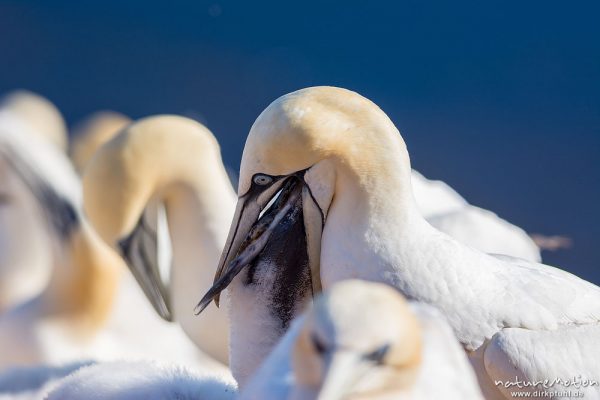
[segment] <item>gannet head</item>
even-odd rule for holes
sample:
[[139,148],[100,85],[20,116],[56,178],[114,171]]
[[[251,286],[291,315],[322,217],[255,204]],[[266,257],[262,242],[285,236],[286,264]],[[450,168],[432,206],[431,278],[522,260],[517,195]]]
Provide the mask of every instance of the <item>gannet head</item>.
[[86,168],[83,178],[84,198],[84,208],[92,223],[106,242],[118,249],[158,314],[167,321],[173,320],[170,296],[160,273],[157,254],[157,232],[146,220],[144,211],[148,204],[156,202],[165,204],[166,208],[180,206],[182,199],[192,197],[197,203],[196,208],[207,217],[216,210],[229,207],[222,195],[231,193],[231,187],[221,159],[219,146],[211,132],[199,123],[184,117],[164,115],[145,118],[130,125],[98,150]]
[[386,285],[357,280],[347,280],[336,284],[316,300],[313,307],[307,313],[306,319],[294,345],[292,361],[296,387],[318,392],[317,398],[331,400],[346,398],[371,398],[375,395],[383,395],[407,388],[415,380],[421,359],[421,331],[417,318],[411,313],[406,300],[394,289]]
[[108,111],[100,111],[91,115],[78,124],[73,131],[73,138],[69,150],[70,156],[77,171],[81,174],[87,164],[94,154],[102,145],[110,140],[120,131],[131,122],[131,119],[124,115],[116,112]]
[[17,90],[6,95],[0,101],[0,109],[5,110],[16,116],[30,127],[31,132],[44,138],[57,146],[62,150],[66,152],[68,139],[66,124],[60,112],[55,105],[45,98],[35,93],[24,90]]
[[[218,294],[240,269],[231,267],[242,243],[262,212],[286,183],[293,181],[301,192],[303,209],[308,253],[314,294],[320,290],[320,250],[322,233],[328,217],[343,197],[346,202],[343,206],[349,214],[357,211],[376,214],[381,209],[398,208],[413,201],[410,186],[410,162],[404,141],[391,121],[382,110],[369,100],[352,91],[331,87],[313,87],[288,94],[276,100],[263,111],[250,130],[242,157],[238,195],[239,199],[229,236],[220,261],[213,288],[198,305],[202,310],[213,298],[218,302]],[[273,229],[266,229],[252,252],[245,251],[249,263],[266,242]],[[390,195],[389,191],[398,186],[404,189]]]

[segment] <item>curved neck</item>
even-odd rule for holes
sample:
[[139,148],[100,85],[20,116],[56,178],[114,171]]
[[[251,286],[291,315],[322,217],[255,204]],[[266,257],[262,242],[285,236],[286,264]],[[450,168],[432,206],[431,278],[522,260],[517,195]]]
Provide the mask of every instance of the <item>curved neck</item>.
[[321,252],[321,277],[324,287],[349,276],[377,281],[385,281],[382,271],[393,270],[392,266],[400,264],[399,255],[403,254],[403,248],[415,233],[431,228],[419,213],[413,196],[410,178],[410,164],[399,159],[388,159],[372,165],[370,170],[361,169],[358,173],[356,168],[350,169],[339,165],[337,169],[335,194],[328,213],[322,237]]
[[118,286],[120,273],[124,270],[119,257],[109,248],[85,222],[81,222],[80,226],[72,232],[66,242],[59,244],[56,249],[56,258],[55,265],[51,278],[47,287],[41,295],[46,314],[65,318],[76,321],[77,327],[88,332],[94,332],[102,326],[109,316]]
[[222,249],[225,244],[228,232],[228,226],[233,216],[236,198],[228,181],[226,185],[212,193],[200,192],[188,186],[174,186],[165,199],[165,205],[172,246],[172,264],[170,277],[171,297],[174,316],[188,336],[208,354],[222,362],[227,364],[228,335],[221,334],[228,331],[228,320],[224,309],[211,308],[198,317],[192,310],[202,295],[212,284]]
[[173,253],[173,264],[171,275],[173,286],[178,288],[176,294],[180,297],[189,299],[188,294],[195,298],[208,288],[204,286],[208,282],[212,282],[218,261],[228,233],[227,229],[234,212],[235,202],[235,196],[231,188],[221,188],[213,193],[198,193],[198,190],[186,185],[176,185],[171,187],[164,201],[166,210]]

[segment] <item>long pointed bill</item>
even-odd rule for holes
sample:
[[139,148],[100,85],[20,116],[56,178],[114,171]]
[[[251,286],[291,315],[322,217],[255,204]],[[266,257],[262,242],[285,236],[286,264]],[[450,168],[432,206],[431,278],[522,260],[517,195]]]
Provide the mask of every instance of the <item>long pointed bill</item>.
[[[198,304],[195,310],[196,314],[202,312],[210,303],[214,299],[218,303],[218,296],[232,281],[241,270],[248,265],[257,257],[267,244],[271,235],[296,203],[302,192],[302,185],[298,178],[292,177],[282,181],[276,188],[281,188],[281,192],[272,206],[261,218],[256,221],[261,211],[260,201],[253,200],[253,196],[240,199],[233,228],[233,236],[230,232],[229,247],[222,256],[226,266],[220,265],[216,275],[214,284]],[[270,199],[264,199],[261,201],[268,203]],[[236,256],[230,262],[231,254]],[[274,194],[277,190],[268,190]],[[239,239],[240,235],[244,240]]]
[[[214,278],[214,283],[218,282],[223,274],[225,269],[238,254],[243,241],[246,239],[250,231],[259,218],[260,213],[263,209],[282,187],[286,180],[282,179],[274,184],[266,190],[260,191],[258,187],[252,186],[250,190],[243,196],[239,198],[228,237]],[[219,293],[214,298],[216,306],[219,306]]]
[[171,322],[173,317],[170,307],[170,298],[167,287],[163,281],[160,273],[158,249],[158,235],[157,233],[158,225],[152,228],[143,213],[136,226],[130,235],[118,242],[121,254],[135,278],[157,313],[165,320]]

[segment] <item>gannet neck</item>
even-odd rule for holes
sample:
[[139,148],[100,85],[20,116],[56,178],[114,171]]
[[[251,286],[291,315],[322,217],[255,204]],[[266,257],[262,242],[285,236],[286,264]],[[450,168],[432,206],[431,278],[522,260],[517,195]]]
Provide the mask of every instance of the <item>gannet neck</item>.
[[200,124],[186,118],[174,116],[157,116],[143,119],[132,125],[104,146],[91,161],[83,178],[85,208],[93,223],[103,239],[112,244],[133,230],[145,207],[153,197],[168,202],[170,197],[179,196],[180,192],[173,188],[187,187],[190,193],[198,195],[198,203],[204,207],[210,207],[216,204],[215,212],[225,214],[230,211],[224,199],[230,200],[234,196],[226,173],[222,163],[217,142],[210,132]]
[[[227,329],[227,318],[222,310],[212,310],[200,317],[194,315],[193,308],[202,292],[208,287],[227,235],[227,227],[235,206],[235,195],[221,159],[219,146],[211,132],[199,123],[183,117],[165,115],[145,118],[130,125],[100,149],[90,162],[83,176],[86,212],[103,239],[112,246],[118,246],[155,309],[164,319],[178,321],[191,339],[207,353],[223,362],[227,362]],[[163,204],[172,245],[172,260],[168,279],[161,275],[157,277],[157,248],[148,250],[143,243],[130,252],[122,246],[138,233],[142,239],[157,242],[158,232],[145,219],[145,212],[152,212],[156,204]]]
[[111,312],[120,280],[120,275],[125,269],[120,258],[103,242],[86,222],[82,221],[80,227],[71,233],[68,241],[61,250],[52,275],[47,287],[41,295],[43,305],[47,314],[66,318],[77,323],[76,327],[84,329],[89,335],[95,333],[107,320]]
[[[165,206],[172,246],[172,263],[169,286],[173,288],[172,305],[175,320],[179,322],[185,333],[203,346],[206,352],[224,362],[227,362],[227,354],[217,352],[213,349],[228,349],[228,339],[226,334],[214,334],[213,329],[227,330],[224,310],[212,309],[200,317],[206,321],[212,321],[212,324],[199,323],[199,317],[193,313],[193,308],[200,294],[206,289],[207,283],[211,281],[214,275],[214,269],[226,240],[228,223],[233,210],[226,216],[216,211],[220,208],[226,209],[235,204],[232,198],[215,198],[219,203],[210,204],[210,198],[203,202],[201,193],[187,187],[173,188],[167,199]],[[230,194],[234,194],[230,187]]]

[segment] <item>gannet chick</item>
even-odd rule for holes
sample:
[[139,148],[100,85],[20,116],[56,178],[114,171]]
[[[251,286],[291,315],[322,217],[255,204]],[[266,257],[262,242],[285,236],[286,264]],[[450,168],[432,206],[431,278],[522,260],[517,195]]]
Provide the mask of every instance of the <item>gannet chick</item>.
[[205,372],[201,374],[178,366],[166,365],[154,362],[125,362],[117,362],[99,363],[79,370],[55,384],[45,398],[47,400],[188,400],[206,399],[215,400],[231,400],[237,397],[237,389],[232,382]]
[[68,141],[66,124],[59,110],[47,99],[39,95],[29,91],[23,90],[18,90],[5,95],[0,101],[0,111],[4,111],[13,115],[26,124],[32,134],[40,136],[54,144],[63,151],[66,151]]
[[[312,295],[310,270],[308,268],[308,255],[305,250],[302,200],[296,183],[297,177],[291,177],[282,187],[276,200],[262,214],[258,222],[250,232],[237,257],[232,263],[232,272],[224,276],[201,301],[197,312],[200,313],[214,295],[219,293],[221,289],[231,283],[229,294],[230,340],[230,367],[234,377],[242,390],[247,381],[256,371],[278,341],[287,331],[290,321],[300,313]],[[258,236],[270,238],[266,246],[256,246],[253,242]],[[251,258],[252,263],[246,262]]]
[[475,376],[451,329],[437,310],[423,304],[406,302],[396,290],[386,285],[356,280],[348,280],[335,284],[316,299],[313,305],[292,326],[242,393],[241,400],[255,400],[266,398],[286,398],[298,400],[321,399],[331,400],[348,398],[357,399],[482,399]]
[[[302,189],[304,217],[305,234],[297,238],[305,241],[314,292],[345,279],[355,278],[390,284],[408,298],[435,306],[447,319],[460,343],[469,354],[486,397],[503,396],[493,382],[501,376],[500,371],[512,371],[530,379],[540,376],[553,380],[540,365],[562,365],[568,357],[559,348],[577,349],[578,354],[596,354],[598,346],[590,347],[591,340],[581,340],[570,334],[577,326],[590,325],[584,332],[590,336],[600,325],[600,288],[560,269],[506,256],[492,256],[465,245],[435,229],[424,219],[416,206],[411,186],[411,166],[406,146],[396,127],[381,109],[365,98],[351,91],[329,87],[316,87],[293,92],[274,101],[258,118],[251,129],[242,155],[238,206],[215,280],[234,274],[232,261],[264,208],[288,179],[303,174],[295,183]],[[520,341],[519,346],[503,346],[503,339],[514,328],[540,333],[538,344],[551,350],[540,353],[537,347]],[[598,373],[577,358],[577,373],[588,379],[597,379]],[[544,334],[562,330],[560,348],[551,347],[552,340]],[[268,237],[258,235],[254,241],[244,245],[259,248],[269,243]],[[536,360],[535,366],[528,368],[516,362],[517,357]]]
[[71,159],[78,173],[81,174],[89,161],[98,149],[105,143],[111,139],[126,126],[131,123],[131,119],[124,115],[113,111],[100,111],[89,116],[77,124],[73,130],[69,153]]
[[[218,143],[210,131],[200,124],[187,118],[166,115],[144,118],[130,125],[102,147],[87,166],[83,179],[86,213],[103,239],[120,252],[158,314],[167,321],[178,321],[186,333],[203,351],[226,364],[228,360],[228,321],[225,311],[214,309],[198,318],[192,313],[198,294],[210,285],[219,256],[226,239],[228,222],[233,214],[235,196],[222,162]],[[163,236],[170,238],[172,258],[167,266],[167,276],[161,273],[161,240]],[[152,221],[149,210],[158,210],[157,205],[164,207],[168,228]]]

